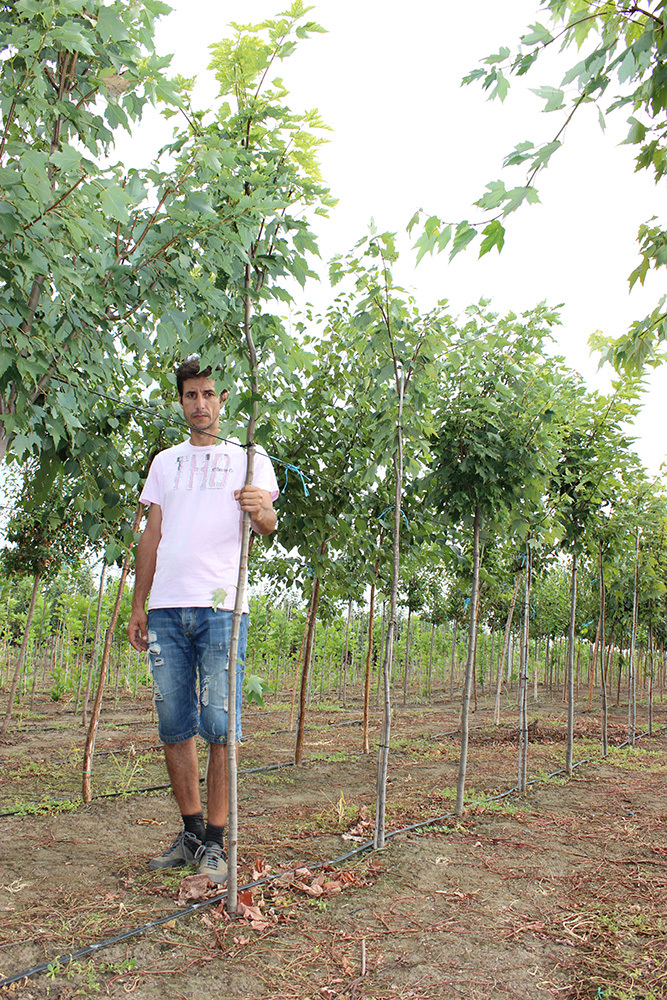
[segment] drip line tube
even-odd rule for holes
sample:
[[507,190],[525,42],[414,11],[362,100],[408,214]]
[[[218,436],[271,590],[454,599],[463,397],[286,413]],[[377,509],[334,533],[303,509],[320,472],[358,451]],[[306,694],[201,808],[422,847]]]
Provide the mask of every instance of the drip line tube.
[[[87,946],[76,951],[59,956],[50,962],[38,965],[0,980],[0,989],[22,980],[47,972],[55,966],[65,966],[72,962],[93,954],[102,949],[119,943],[163,925],[173,920],[192,915],[221,901],[227,894],[226,890],[213,897],[191,905],[99,942]],[[456,812],[449,812],[385,833],[385,840],[456,817]],[[349,859],[362,853],[373,849],[374,842],[369,840],[348,852],[333,859],[308,866],[313,870],[336,866]],[[239,887],[239,891],[245,891],[269,883],[285,876],[288,872],[284,872],[279,875],[273,875],[251,882]],[[498,801],[516,793],[519,789],[515,786],[503,792],[483,799],[482,803]],[[544,778],[532,778],[527,784],[537,784],[567,772],[561,768]],[[573,770],[587,763],[594,762],[594,758],[586,758],[573,764]],[[631,744],[629,740],[612,749],[620,749]],[[648,732],[636,735],[635,740],[649,736]],[[667,726],[657,727],[653,732],[665,730]],[[278,764],[269,767],[295,766]],[[292,874],[299,869],[294,868]]]
[[[167,790],[171,787],[169,783],[156,786],[151,786],[131,791],[118,791],[101,793],[92,797],[92,801],[98,801],[111,798],[146,794],[157,791]],[[238,774],[251,774],[295,766],[292,760],[253,768],[242,768],[238,769]],[[37,810],[50,803],[30,803],[17,810],[0,813],[0,819],[25,814],[32,810]],[[64,799],[60,800],[53,798],[51,804],[56,805],[60,802],[77,801]],[[199,783],[205,783],[205,778],[200,776]]]

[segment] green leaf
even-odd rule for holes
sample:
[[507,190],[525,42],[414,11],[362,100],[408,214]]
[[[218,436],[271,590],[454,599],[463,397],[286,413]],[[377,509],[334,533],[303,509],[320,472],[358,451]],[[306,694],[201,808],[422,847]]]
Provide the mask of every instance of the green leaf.
[[560,89],[548,86],[544,86],[539,88],[531,88],[532,92],[547,102],[543,112],[548,112],[557,110],[563,107],[564,92]]
[[130,198],[126,191],[112,181],[106,181],[100,195],[100,205],[102,209],[107,216],[115,221],[127,221],[129,217],[128,209],[130,204]]
[[218,588],[214,590],[212,597],[212,602],[211,606],[215,612],[216,611],[223,606],[227,596],[227,591],[223,588]]
[[77,169],[81,165],[82,156],[81,152],[70,146],[65,146],[64,148],[51,154],[50,159],[55,166],[66,171]]
[[103,41],[124,41],[130,37],[121,17],[119,16],[122,11],[122,7],[118,4],[113,4],[109,6],[100,6],[97,19],[97,29]]
[[246,674],[243,686],[248,704],[256,704],[263,708],[263,693],[264,691],[263,678],[255,674]]
[[484,239],[481,245],[479,255],[480,258],[490,251],[495,246],[500,254],[500,252],[504,246],[505,230],[501,223],[497,220],[493,220],[483,231]]
[[466,219],[457,225],[454,237],[452,249],[449,256],[450,261],[470,243],[477,235],[477,230],[470,226]]
[[520,37],[520,41],[526,45],[547,44],[553,40],[553,36],[546,27],[539,23],[530,25],[530,32]]

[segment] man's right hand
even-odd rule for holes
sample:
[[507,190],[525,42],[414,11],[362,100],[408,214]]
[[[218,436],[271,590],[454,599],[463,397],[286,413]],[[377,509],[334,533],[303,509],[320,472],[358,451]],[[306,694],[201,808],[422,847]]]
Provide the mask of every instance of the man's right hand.
[[148,647],[148,618],[145,609],[141,608],[137,609],[133,608],[127,628],[128,637],[131,644],[134,648],[141,652],[147,651]]

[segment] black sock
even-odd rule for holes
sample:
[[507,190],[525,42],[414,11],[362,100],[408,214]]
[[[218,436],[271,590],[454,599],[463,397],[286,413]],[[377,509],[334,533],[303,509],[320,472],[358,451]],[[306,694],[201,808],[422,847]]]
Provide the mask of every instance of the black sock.
[[206,830],[203,818],[203,810],[191,815],[182,815],[185,830],[195,835],[203,843]]
[[205,831],[204,840],[206,842],[213,842],[223,846],[224,825],[218,826],[207,822]]

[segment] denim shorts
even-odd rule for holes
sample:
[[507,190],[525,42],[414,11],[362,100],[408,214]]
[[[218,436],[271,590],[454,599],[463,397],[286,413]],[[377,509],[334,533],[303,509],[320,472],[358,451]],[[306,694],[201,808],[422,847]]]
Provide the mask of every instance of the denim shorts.
[[[153,609],[148,612],[148,646],[158,721],[159,739],[165,743],[178,743],[189,739],[198,733],[209,743],[226,743],[228,710],[228,659],[233,612],[207,607]],[[243,613],[238,643],[236,680],[236,738],[241,739],[242,687],[249,615]]]

